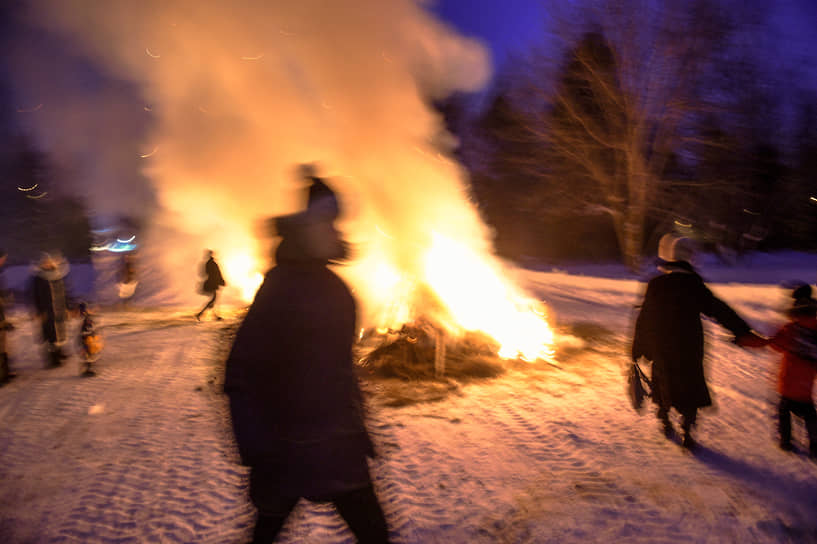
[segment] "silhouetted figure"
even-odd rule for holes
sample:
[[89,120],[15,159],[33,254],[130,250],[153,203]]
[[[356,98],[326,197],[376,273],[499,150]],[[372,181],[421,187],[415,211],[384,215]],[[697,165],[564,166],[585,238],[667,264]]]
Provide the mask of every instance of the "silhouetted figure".
[[134,259],[132,253],[126,253],[122,259],[117,286],[118,288],[118,295],[122,303],[122,307],[126,307],[128,302],[133,296],[138,285],[136,274]]
[[9,296],[4,283],[2,274],[2,270],[7,259],[7,254],[5,250],[0,249],[0,386],[6,383],[16,375],[10,369],[9,356],[6,342],[7,332],[14,328],[6,318],[5,309]]
[[210,296],[210,298],[203,308],[196,315],[196,319],[200,320],[205,311],[212,308],[214,316],[218,320],[223,319],[216,314],[215,307],[218,291],[225,283],[219,267],[214,258],[214,253],[210,250],[205,250],[205,257],[206,260],[202,267],[202,274],[205,278],[201,287],[201,292],[206,295]]
[[362,396],[353,367],[352,347],[356,334],[356,308],[354,298],[345,284],[326,264],[345,258],[345,248],[333,223],[339,212],[335,195],[329,189],[311,192],[307,211],[275,219],[274,223],[282,239],[276,251],[276,266],[269,270],[238,332],[226,365],[225,392],[229,395],[232,424],[243,464],[250,465],[250,498],[258,510],[253,543],[271,543],[300,498],[321,502],[332,502],[361,543],[383,543],[388,541],[387,524],[371,483],[367,459],[375,453],[364,423]]
[[762,343],[742,341],[738,343],[747,347],[758,347],[762,345],[769,345],[782,353],[778,376],[777,390],[780,395],[778,407],[778,430],[781,450],[789,451],[793,450],[792,439],[791,414],[798,416],[804,421],[809,439],[809,456],[817,461],[817,412],[814,405],[813,390],[817,369],[817,301],[812,296],[812,287],[804,283],[792,291],[793,302],[787,313],[789,321],[769,339]]
[[632,358],[635,362],[642,356],[652,362],[652,399],[658,406],[657,416],[663,424],[665,434],[668,438],[675,434],[669,416],[670,408],[674,408],[682,415],[683,447],[692,448],[696,445],[690,430],[696,423],[698,409],[712,404],[704,374],[703,361],[703,329],[701,319],[702,314],[713,318],[739,338],[752,334],[747,323],[726,304],[711,293],[688,260],[695,255],[691,240],[665,235],[659,243],[659,269],[664,273],[649,281],[636,325],[632,348]]
[[98,360],[102,350],[103,342],[101,334],[97,331],[95,322],[91,313],[86,303],[82,302],[78,306],[79,315],[82,320],[79,333],[79,344],[82,363],[81,375],[84,377],[90,377],[96,375],[92,365]]
[[31,294],[35,312],[41,326],[42,338],[46,345],[48,367],[60,366],[67,356],[62,348],[66,341],[67,297],[64,280],[70,269],[69,265],[62,257],[44,254],[36,266],[34,275],[31,281]]

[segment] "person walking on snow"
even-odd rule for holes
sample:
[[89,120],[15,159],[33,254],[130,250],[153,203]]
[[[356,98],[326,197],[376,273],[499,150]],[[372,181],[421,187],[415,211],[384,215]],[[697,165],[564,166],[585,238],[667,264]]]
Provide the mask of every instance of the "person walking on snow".
[[[12,379],[15,375],[10,369],[8,352],[7,347],[7,332],[14,327],[8,322],[5,314],[5,306],[7,302],[7,295],[5,286],[2,280],[2,275],[0,275],[0,387]],[[5,250],[0,249],[0,273],[7,259],[7,254]]]
[[256,543],[271,543],[300,498],[333,503],[360,543],[382,544],[388,542],[387,524],[371,482],[367,460],[375,451],[365,426],[362,397],[353,367],[352,348],[356,335],[356,305],[348,286],[326,265],[344,258],[346,249],[333,225],[339,211],[335,195],[323,182],[311,185],[307,210],[272,220],[282,240],[275,253],[276,266],[269,270],[238,332],[226,363],[224,391],[229,397],[233,429],[243,464],[250,466],[250,498],[259,512],[252,540]]
[[698,409],[712,404],[704,373],[703,362],[703,329],[701,319],[702,314],[712,318],[739,338],[754,336],[748,324],[731,308],[712,293],[690,263],[695,253],[691,240],[667,234],[659,242],[659,270],[664,273],[649,281],[636,323],[631,354],[633,362],[643,357],[652,362],[652,401],[658,405],[657,416],[662,423],[665,436],[671,438],[675,433],[669,417],[670,408],[674,408],[682,415],[683,446],[690,449],[696,445],[691,431],[697,420]]
[[80,327],[78,340],[82,361],[82,369],[81,376],[86,377],[91,377],[97,375],[92,367],[93,363],[97,361],[100,355],[103,345],[102,337],[97,330],[95,322],[92,315],[85,302],[81,302],[78,306],[78,312],[82,322]]
[[817,411],[814,404],[813,390],[817,369],[817,301],[812,296],[812,287],[804,284],[792,290],[793,304],[786,312],[790,320],[770,338],[760,342],[745,339],[740,343],[746,347],[756,347],[767,345],[782,353],[778,376],[777,390],[780,395],[778,407],[778,430],[781,450],[789,451],[793,450],[792,441],[791,413],[804,420],[809,440],[809,456],[817,461]]
[[201,288],[201,292],[211,297],[202,309],[196,315],[196,319],[200,320],[205,311],[212,308],[214,316],[218,320],[223,319],[216,314],[215,308],[218,291],[221,287],[225,285],[225,281],[222,275],[219,267],[214,258],[214,252],[211,250],[205,250],[205,257],[206,260],[202,267],[202,274],[205,278]]
[[138,285],[136,274],[133,253],[126,253],[122,258],[117,285],[118,289],[118,294],[123,308],[128,307],[128,302],[133,296]]
[[63,349],[66,339],[67,298],[64,280],[70,268],[67,262],[62,258],[44,254],[35,269],[35,273],[31,281],[31,295],[36,315],[40,323],[42,337],[46,344],[47,356],[47,366],[51,368],[60,366],[67,357]]

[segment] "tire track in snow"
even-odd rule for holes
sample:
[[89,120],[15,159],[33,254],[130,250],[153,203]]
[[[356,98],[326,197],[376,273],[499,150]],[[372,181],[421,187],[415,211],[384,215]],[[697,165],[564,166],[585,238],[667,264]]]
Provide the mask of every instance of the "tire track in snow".
[[[227,437],[225,408],[203,388],[213,365],[211,360],[217,336],[212,328],[195,328],[184,336],[185,342],[178,342],[175,331],[155,331],[146,322],[144,331],[127,333],[144,335],[144,342],[127,341],[128,352],[117,348],[116,333],[106,336],[106,350],[96,377],[88,379],[75,378],[76,367],[55,369],[50,375],[34,376],[18,402],[28,408],[26,416],[14,425],[15,432],[3,454],[11,475],[36,474],[39,466],[44,474],[53,474],[55,467],[66,472],[69,484],[57,487],[48,493],[47,482],[36,480],[16,487],[37,502],[37,520],[17,510],[9,523],[20,537],[35,542],[238,542],[251,524],[253,513],[245,499],[245,471],[233,462],[231,444]],[[44,448],[48,450],[38,460],[25,453]]]

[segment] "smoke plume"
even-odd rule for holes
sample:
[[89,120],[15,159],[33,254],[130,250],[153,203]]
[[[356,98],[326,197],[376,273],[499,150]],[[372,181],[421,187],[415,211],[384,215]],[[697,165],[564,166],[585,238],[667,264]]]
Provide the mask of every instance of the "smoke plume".
[[[76,0],[68,2],[42,0],[32,11],[33,20],[62,35],[111,77],[132,85],[136,91],[121,94],[134,102],[115,107],[142,115],[120,131],[138,131],[142,137],[136,149],[75,137],[86,120],[81,110],[59,128],[74,145],[98,146],[98,168],[121,167],[129,161],[109,159],[110,154],[126,154],[139,164],[137,172],[110,171],[91,179],[107,179],[108,186],[95,188],[108,199],[98,205],[106,211],[129,211],[145,179],[155,194],[159,210],[152,214],[143,253],[166,273],[168,289],[192,299],[195,269],[204,248],[214,249],[231,284],[231,276],[265,269],[269,248],[259,241],[255,227],[260,218],[295,211],[303,205],[294,166],[313,161],[337,192],[345,209],[342,230],[363,256],[376,252],[410,275],[419,248],[427,247],[433,232],[464,242],[476,251],[490,251],[489,237],[469,199],[462,169],[440,149],[444,127],[429,102],[459,90],[476,90],[485,83],[489,70],[486,51],[476,42],[460,36],[413,0],[300,1],[296,2],[167,0]],[[246,271],[236,264],[243,255]]]

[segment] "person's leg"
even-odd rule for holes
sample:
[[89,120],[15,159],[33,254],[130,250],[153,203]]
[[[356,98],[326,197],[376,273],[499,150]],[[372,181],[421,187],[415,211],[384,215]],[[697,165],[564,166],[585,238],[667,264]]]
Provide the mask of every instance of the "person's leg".
[[213,292],[211,297],[205,305],[198,313],[196,316],[197,320],[198,319],[204,314],[204,312],[214,306],[217,292]]
[[787,451],[792,449],[791,438],[791,408],[789,399],[781,396],[778,407],[778,430],[781,449],[787,450]]
[[817,411],[812,401],[792,401],[788,401],[790,412],[803,419],[807,432],[809,440],[809,452],[812,457],[817,456]]
[[659,406],[656,415],[661,422],[665,436],[669,438],[674,434],[674,430],[669,418],[669,406]]
[[222,319],[217,313],[216,307],[218,291],[217,289],[213,294],[211,302],[211,306],[212,308],[213,314],[217,320],[221,320]]
[[697,408],[691,408],[684,411],[682,422],[683,438],[682,445],[687,448],[692,448],[696,446],[696,443],[691,434],[691,428],[695,425],[697,418]]
[[809,453],[812,458],[817,458],[817,410],[815,407],[813,402],[809,402],[804,409],[803,417],[806,427],[810,444]]
[[360,544],[385,544],[389,543],[387,526],[384,514],[371,484],[367,486],[335,497],[331,500],[356,537]]
[[251,501],[258,511],[258,515],[253,533],[252,544],[270,544],[278,534],[283,526],[288,516],[298,502],[299,497],[282,497],[277,494],[277,489],[275,478],[271,478],[270,473],[265,466],[251,468],[249,481],[250,485],[249,493]]
[[254,526],[252,544],[271,544],[276,537],[285,523],[287,517],[296,504],[299,499],[289,499],[292,503],[279,509],[266,511],[258,510],[258,515],[255,527]]
[[13,375],[9,366],[9,358],[6,349],[6,331],[2,328],[4,324],[0,322],[0,384],[7,382]]

